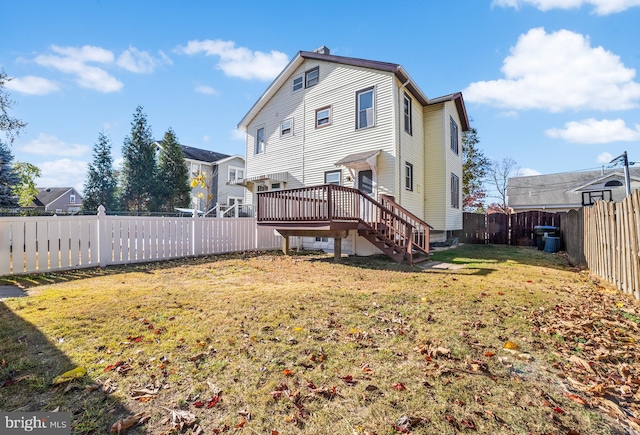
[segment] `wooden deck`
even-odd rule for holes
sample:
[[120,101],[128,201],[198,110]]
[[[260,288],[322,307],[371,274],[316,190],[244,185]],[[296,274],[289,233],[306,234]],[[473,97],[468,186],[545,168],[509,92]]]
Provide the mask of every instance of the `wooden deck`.
[[348,230],[354,230],[396,261],[413,264],[417,258],[413,256],[420,252],[428,258],[430,226],[397,204],[388,196],[382,196],[379,202],[357,189],[328,184],[293,189],[257,193],[257,217],[258,225],[274,228],[284,236],[334,237],[336,242],[347,235]]

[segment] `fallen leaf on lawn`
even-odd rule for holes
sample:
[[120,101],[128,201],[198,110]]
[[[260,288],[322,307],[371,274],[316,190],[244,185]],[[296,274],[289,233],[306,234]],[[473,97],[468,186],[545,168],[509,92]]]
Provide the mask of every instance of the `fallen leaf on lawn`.
[[392,385],[392,388],[398,391],[405,391],[406,389],[405,385],[402,383],[396,383]]
[[127,339],[128,340],[131,342],[133,342],[137,343],[141,341],[143,337],[141,336],[131,337],[133,336],[128,336]]
[[247,420],[242,420],[240,423],[236,424],[236,429],[240,429],[242,427],[246,424],[247,424]]
[[470,419],[466,420],[467,419],[463,419],[459,422],[463,425],[472,430],[476,430],[476,427],[474,422]]
[[87,371],[84,367],[78,367],[66,372],[59,376],[55,378],[52,382],[54,385],[66,382],[78,378],[80,378],[86,375]]
[[207,403],[207,408],[209,409],[215,406],[221,399],[221,397],[219,396],[213,396]]
[[139,424],[144,424],[149,418],[144,411],[124,419],[119,420],[111,426],[111,432],[119,434],[122,431]]
[[587,404],[585,400],[579,396],[571,393],[565,392],[564,394],[565,396],[573,401],[582,405],[586,405]]
[[505,342],[504,347],[505,349],[514,350],[518,350],[519,348],[518,344],[515,343],[510,341],[506,341],[508,342]]
[[284,369],[282,372],[283,375],[286,376],[291,376],[293,375],[293,371],[289,369]]
[[554,411],[559,414],[563,414],[564,412],[565,411],[561,408],[557,406],[553,408]]
[[485,352],[484,356],[488,358],[491,357],[495,356],[495,352],[490,351],[486,351],[488,352]]
[[356,385],[357,381],[355,381],[351,375],[346,375],[346,376],[339,378],[342,379],[348,386],[352,386]]

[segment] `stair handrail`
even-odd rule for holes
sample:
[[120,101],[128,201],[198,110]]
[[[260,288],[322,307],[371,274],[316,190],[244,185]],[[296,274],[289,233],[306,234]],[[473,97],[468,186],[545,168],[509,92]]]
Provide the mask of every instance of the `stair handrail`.
[[381,203],[392,210],[397,214],[406,217],[412,225],[417,233],[417,239],[422,243],[417,243],[414,239],[414,245],[420,250],[428,255],[429,253],[429,235],[430,231],[433,227],[397,203],[393,197],[389,195],[381,194],[380,197]]

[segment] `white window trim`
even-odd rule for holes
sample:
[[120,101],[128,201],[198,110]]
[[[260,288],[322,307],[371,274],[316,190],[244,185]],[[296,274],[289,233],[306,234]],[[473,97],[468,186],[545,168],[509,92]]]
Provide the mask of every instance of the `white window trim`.
[[342,170],[338,169],[339,170],[335,170],[325,171],[324,174],[324,184],[335,184],[333,183],[329,183],[327,180],[327,175],[330,174],[338,174],[338,184],[336,185],[342,185]]
[[[280,137],[282,138],[293,137],[294,120],[293,118],[289,118],[280,122]],[[288,133],[283,133],[283,124],[287,122],[291,123],[290,124],[289,131]]]
[[[255,130],[254,145],[254,155],[263,154],[265,153],[266,149],[266,127],[263,123],[263,125],[258,126],[257,125]],[[258,151],[258,132],[261,128],[264,131],[263,136],[262,147],[261,151]]]
[[[451,183],[450,189],[451,201],[451,208],[458,209],[460,208],[460,177],[452,172],[451,175],[451,179],[450,183]],[[454,193],[454,179],[456,180],[455,189],[456,190]],[[454,200],[455,197],[455,202]]]
[[[315,110],[315,114],[314,119],[315,125],[315,129],[322,128],[332,125],[332,107],[330,104],[329,106],[325,106]],[[318,113],[324,111],[329,110],[328,122],[324,124],[320,125],[318,125]]]
[[[244,177],[244,168],[240,167],[230,166],[228,168],[228,181],[239,181],[243,179]],[[235,171],[235,177],[231,177],[231,170]],[[238,171],[242,171],[242,175],[240,178],[238,175]]]
[[70,194],[69,200],[71,205],[76,203],[76,195],[74,194]]
[[405,190],[409,191],[413,191],[414,189],[414,165],[409,162],[405,162]]
[[[362,130],[374,127],[376,126],[376,89],[375,85],[370,87],[366,88],[356,91],[356,130]],[[371,109],[373,114],[372,117],[372,124],[364,127],[360,127],[360,95],[368,92],[372,92],[372,105]]]

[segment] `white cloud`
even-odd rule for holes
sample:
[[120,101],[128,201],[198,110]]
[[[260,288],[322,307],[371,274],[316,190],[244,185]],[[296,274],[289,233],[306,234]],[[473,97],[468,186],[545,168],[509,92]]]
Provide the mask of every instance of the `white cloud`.
[[219,95],[218,91],[212,87],[205,85],[198,85],[194,88],[195,92],[207,95]]
[[472,83],[464,92],[465,100],[514,110],[539,109],[557,112],[568,110],[623,110],[637,107],[640,100],[640,84],[634,81],[636,71],[623,65],[618,56],[600,47],[591,47],[588,37],[566,30],[562,30],[547,34],[543,28],[535,28],[520,36],[515,47],[511,48],[509,56],[504,59],[502,68],[505,78],[491,81],[483,81]]
[[640,124],[636,124],[634,129],[628,127],[623,119],[607,120],[597,120],[592,118],[584,120],[565,123],[564,128],[554,128],[545,131],[546,135],[553,138],[560,138],[572,143],[595,144],[600,144],[621,141],[640,141]]
[[59,156],[78,157],[92,150],[89,146],[78,144],[69,144],[52,135],[40,134],[37,138],[30,141],[21,147],[21,151],[27,153],[32,154],[52,156]]
[[244,47],[235,47],[235,42],[231,41],[224,41],[219,40],[195,40],[189,41],[186,47],[177,47],[176,52],[192,55],[203,53],[208,56],[218,56],[220,59],[217,65],[227,76],[236,77],[249,80],[256,79],[266,81],[273,79],[282,71],[289,61],[288,56],[284,53],[272,50],[268,54],[260,51],[253,51]]
[[246,132],[242,131],[238,129],[235,129],[230,132],[230,139],[233,140],[240,140],[245,141],[246,139]]
[[172,64],[172,61],[162,52],[160,52],[160,58],[155,58],[145,51],[140,51],[134,47],[130,47],[126,50],[117,59],[116,64],[120,67],[128,71],[135,73],[151,73],[159,66],[166,64]]
[[504,111],[500,113],[499,112],[498,116],[504,118],[512,119],[516,119],[519,117],[519,113],[516,111]]
[[35,181],[39,187],[74,187],[81,193],[85,179],[87,170],[87,162],[68,159],[61,159],[59,160],[43,162],[36,165],[41,169],[42,176]]
[[211,137],[210,135],[207,135],[203,136],[202,140],[206,143],[207,143],[211,141]]
[[111,75],[104,69],[98,66],[88,65],[88,63],[97,63],[103,65],[113,64],[114,56],[111,51],[99,47],[89,46],[84,46],[80,48],[72,47],[61,47],[53,45],[50,49],[57,54],[40,55],[35,58],[35,62],[40,65],[51,67],[64,73],[75,75],[77,83],[82,87],[95,90],[106,93],[121,90],[124,84]]
[[609,163],[614,158],[612,154],[607,152],[604,152],[597,156],[597,162],[600,163]]
[[15,77],[5,83],[6,88],[10,90],[25,94],[36,95],[43,95],[60,90],[57,84],[45,78],[33,76],[29,75],[30,76],[19,77]]
[[517,171],[517,176],[531,176],[542,175],[542,173],[534,169],[528,168],[522,168]]
[[522,5],[529,4],[543,11],[554,9],[566,9],[579,8],[585,5],[590,5],[594,7],[593,12],[598,15],[606,15],[623,11],[630,8],[640,5],[640,0],[494,0],[492,6],[512,7],[518,9]]

